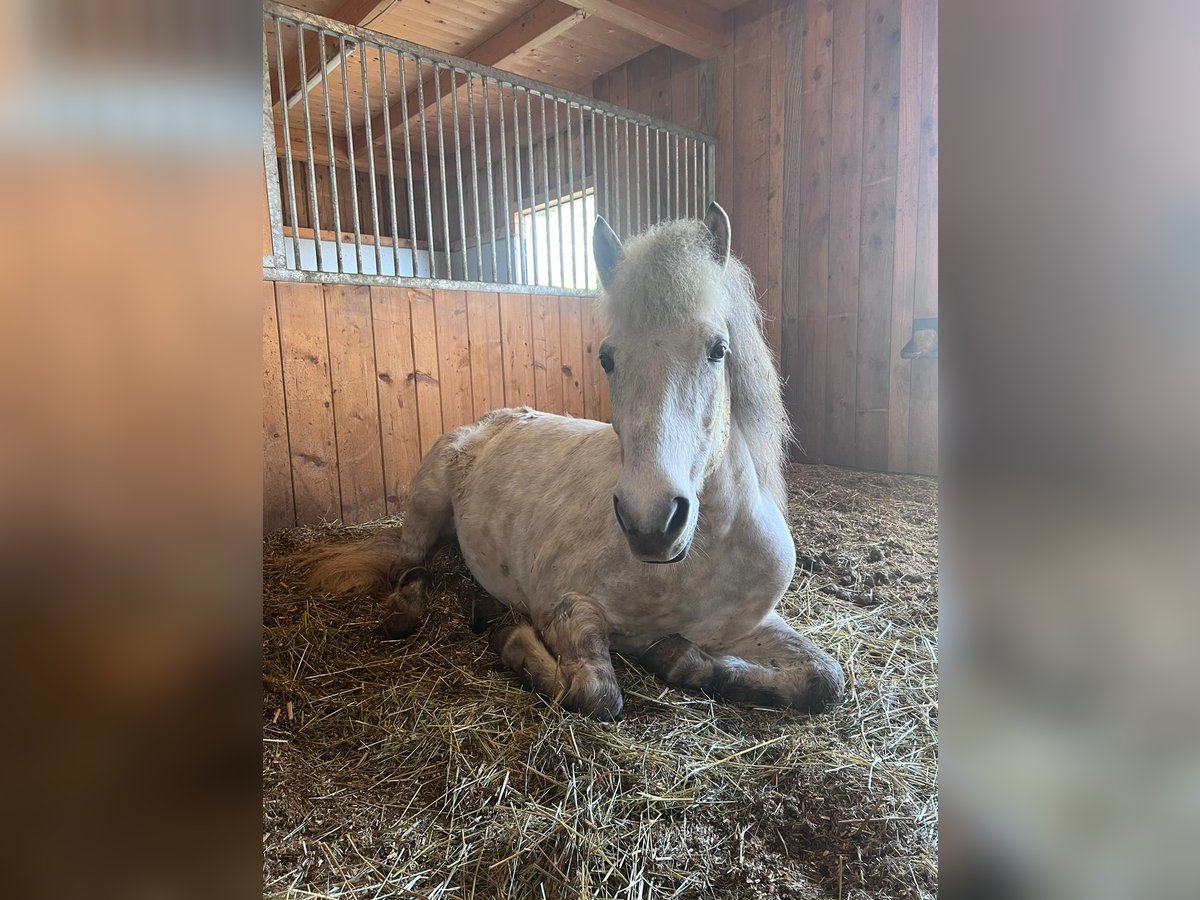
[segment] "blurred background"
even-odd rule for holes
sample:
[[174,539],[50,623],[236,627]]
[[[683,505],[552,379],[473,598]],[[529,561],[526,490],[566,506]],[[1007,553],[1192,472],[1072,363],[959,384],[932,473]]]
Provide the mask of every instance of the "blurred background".
[[[251,896],[260,891],[259,598],[261,514],[260,257],[262,150],[261,12],[254,2],[8,2],[0,51],[0,246],[3,352],[0,356],[0,672],[8,685],[0,781],[6,805],[0,851],[8,889],[23,896]],[[1200,119],[1200,5],[1190,0],[1015,0],[942,4],[941,364],[944,867],[947,897],[1196,897],[1200,891],[1190,851],[1200,836],[1200,655],[1193,646],[1200,612]]]

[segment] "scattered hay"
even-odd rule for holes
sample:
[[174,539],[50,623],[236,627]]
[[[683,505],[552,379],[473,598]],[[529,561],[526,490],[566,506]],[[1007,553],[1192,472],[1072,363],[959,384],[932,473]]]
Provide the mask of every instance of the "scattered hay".
[[[619,897],[922,898],[936,895],[937,739],[936,629],[937,609],[936,481],[805,466],[789,471],[790,522],[802,562],[781,612],[841,661],[848,675],[847,705],[824,717],[733,706],[664,687],[622,659],[615,660],[627,703],[620,723],[603,725],[553,708],[498,669],[484,639],[468,631],[469,598],[479,590],[452,549],[436,556],[430,620],[415,637],[397,642],[382,639],[379,602],[334,599],[308,594],[286,556],[313,540],[342,540],[364,529],[326,526],[288,530],[266,540],[264,572],[264,894],[295,897]],[[851,600],[822,591],[830,585],[848,590]]]

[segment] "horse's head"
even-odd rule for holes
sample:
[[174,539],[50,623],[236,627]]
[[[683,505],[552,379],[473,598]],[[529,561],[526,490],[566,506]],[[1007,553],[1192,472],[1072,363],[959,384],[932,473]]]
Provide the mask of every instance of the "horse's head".
[[610,329],[598,352],[607,375],[612,408],[612,423],[621,443],[622,469],[613,497],[615,515],[633,553],[644,562],[663,563],[681,561],[692,543],[699,514],[699,496],[705,480],[724,454],[730,426],[730,385],[727,359],[735,352],[722,284],[730,252],[729,220],[723,209],[713,202],[703,222],[675,222],[657,227],[625,248],[604,219],[598,217],[593,237],[593,250],[604,290]]

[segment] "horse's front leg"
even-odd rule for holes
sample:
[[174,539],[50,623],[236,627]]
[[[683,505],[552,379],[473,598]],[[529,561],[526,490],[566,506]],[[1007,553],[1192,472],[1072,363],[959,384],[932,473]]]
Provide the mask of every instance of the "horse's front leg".
[[840,703],[844,695],[845,681],[841,666],[831,656],[795,630],[773,612],[751,633],[737,640],[703,648],[675,633],[651,645],[641,657],[642,665],[669,684],[703,690],[738,702],[788,706],[812,712],[821,712]]
[[528,625],[510,626],[496,630],[492,636],[492,645],[504,664],[524,679],[532,689],[569,709],[602,721],[619,718],[623,705],[623,698],[611,663],[608,623],[598,603],[585,595],[569,593],[546,613],[533,616],[536,629]]

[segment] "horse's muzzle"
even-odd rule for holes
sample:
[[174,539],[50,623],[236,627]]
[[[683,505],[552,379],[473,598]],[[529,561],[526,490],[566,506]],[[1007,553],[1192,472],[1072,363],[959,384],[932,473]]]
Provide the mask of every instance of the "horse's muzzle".
[[674,563],[684,559],[690,546],[690,540],[684,539],[690,520],[691,504],[685,497],[675,497],[668,503],[661,504],[656,514],[647,518],[647,522],[632,521],[623,510],[618,496],[614,495],[613,501],[615,516],[633,554],[643,562],[659,564]]

